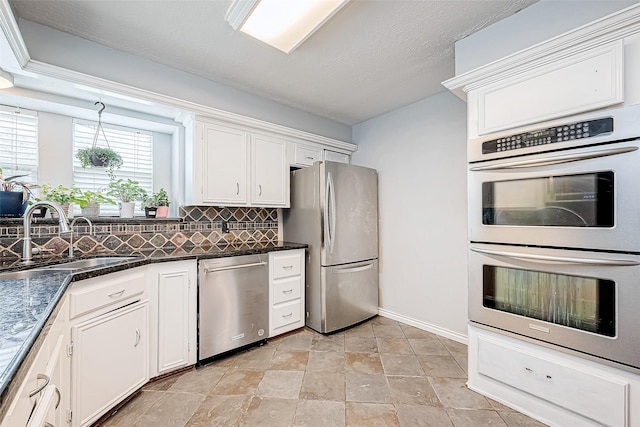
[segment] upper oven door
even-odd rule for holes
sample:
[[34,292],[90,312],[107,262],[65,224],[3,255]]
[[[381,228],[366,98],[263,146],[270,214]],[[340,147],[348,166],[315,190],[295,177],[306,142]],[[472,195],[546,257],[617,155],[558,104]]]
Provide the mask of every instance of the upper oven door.
[[640,182],[640,139],[592,147],[483,162],[469,165],[469,237],[472,242],[507,243],[513,244],[635,252],[640,253],[640,198],[637,193]]
[[640,369],[640,335],[638,331],[640,316],[637,303],[640,299],[640,287],[637,279],[640,274],[640,255],[551,249],[501,245],[472,244],[469,253],[469,317],[471,321],[632,366]]

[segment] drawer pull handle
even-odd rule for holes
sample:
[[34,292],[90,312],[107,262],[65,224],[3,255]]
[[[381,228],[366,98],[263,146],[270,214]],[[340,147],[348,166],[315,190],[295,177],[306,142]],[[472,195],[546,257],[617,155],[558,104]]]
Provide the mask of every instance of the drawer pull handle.
[[46,388],[50,381],[50,377],[48,375],[42,374],[38,374],[37,376],[37,380],[45,379],[43,380],[45,380],[44,384],[36,388],[36,389],[29,393],[29,398],[33,397],[39,393],[45,388]]
[[135,341],[134,347],[138,347],[137,346],[140,342],[141,337],[141,333],[139,328],[136,328],[136,343]]
[[314,160],[314,157],[312,156],[306,156],[306,159],[313,160]]
[[283,293],[288,294],[293,292],[293,289],[288,289],[290,290],[282,290]]
[[288,313],[290,314],[282,315],[283,318],[287,318],[292,316],[294,314],[292,313]]
[[48,422],[45,422],[44,425],[44,427],[55,427],[54,425]]
[[552,379],[552,376],[550,375],[546,375],[547,380],[548,379]]
[[533,371],[531,368],[525,367],[525,371],[528,373],[532,373]]
[[110,297],[115,298],[121,297],[125,290],[125,289],[123,289],[121,290],[107,295]]
[[293,265],[288,265],[286,266],[282,266],[283,269],[287,270],[291,270],[293,267]]

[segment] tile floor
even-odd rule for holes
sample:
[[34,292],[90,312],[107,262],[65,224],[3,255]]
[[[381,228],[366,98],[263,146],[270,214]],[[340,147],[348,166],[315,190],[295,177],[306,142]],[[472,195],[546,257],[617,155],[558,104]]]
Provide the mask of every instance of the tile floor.
[[306,328],[271,340],[265,345],[235,354],[203,367],[148,384],[142,391],[103,425],[108,427],[235,426],[360,426],[364,427],[387,426],[509,426],[507,427],[544,425],[466,388],[467,349],[465,345],[383,317],[376,318],[343,332],[325,336]]

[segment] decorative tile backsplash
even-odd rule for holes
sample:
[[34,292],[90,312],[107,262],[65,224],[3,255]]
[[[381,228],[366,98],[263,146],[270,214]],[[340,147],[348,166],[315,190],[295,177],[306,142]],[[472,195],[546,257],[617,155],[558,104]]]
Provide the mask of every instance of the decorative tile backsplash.
[[[178,208],[180,218],[166,219],[149,219],[142,217],[127,219],[108,217],[91,218],[93,225],[93,234],[89,234],[89,225],[84,221],[77,221],[74,227],[74,243],[78,255],[107,254],[151,253],[157,250],[167,253],[178,252],[182,250],[193,252],[194,248],[200,248],[204,251],[216,245],[237,244],[244,244],[256,242],[276,242],[278,238],[278,226],[277,209],[263,208],[231,208],[187,206]],[[68,250],[69,242],[69,235],[58,236],[57,220],[39,220],[32,223],[31,234],[33,245],[51,254],[61,254]],[[18,258],[22,255],[23,235],[22,219],[18,220],[0,220],[0,257]],[[222,221],[228,222],[229,233],[222,233]]]

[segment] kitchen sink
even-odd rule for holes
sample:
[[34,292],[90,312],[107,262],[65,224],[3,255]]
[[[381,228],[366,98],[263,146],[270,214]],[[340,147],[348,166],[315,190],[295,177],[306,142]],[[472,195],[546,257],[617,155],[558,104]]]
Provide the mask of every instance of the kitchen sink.
[[47,270],[74,270],[95,267],[105,267],[113,264],[117,264],[122,262],[135,260],[140,258],[133,256],[112,256],[108,257],[102,257],[82,259],[72,261],[64,262],[43,268]]
[[18,271],[12,272],[0,273],[0,281],[10,281],[15,280],[30,279],[40,277],[51,273],[41,269],[32,269],[30,270]]

